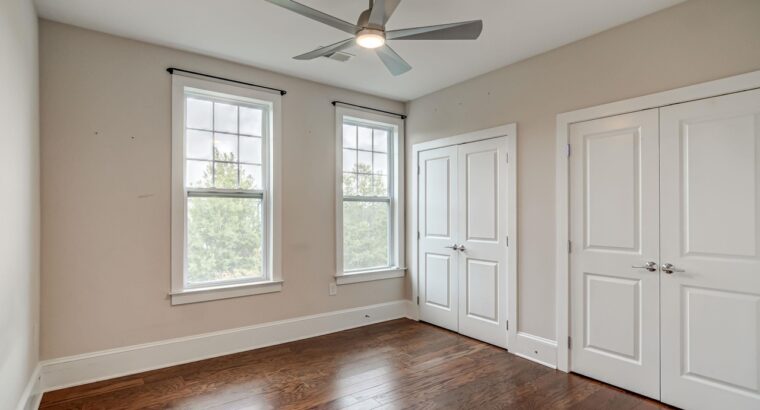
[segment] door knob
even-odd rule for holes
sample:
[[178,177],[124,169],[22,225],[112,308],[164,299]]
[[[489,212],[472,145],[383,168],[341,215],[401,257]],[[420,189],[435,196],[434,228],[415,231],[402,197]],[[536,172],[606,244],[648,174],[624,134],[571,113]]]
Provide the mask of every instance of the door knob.
[[465,251],[466,249],[464,245],[460,245],[458,248],[459,251]]
[[666,263],[661,266],[662,271],[666,273],[667,274],[671,274],[675,272],[684,272],[684,270],[675,268],[676,267],[672,264],[670,263]]
[[657,270],[657,266],[656,262],[651,261],[647,262],[642,266],[632,266],[632,268],[645,269],[650,272],[653,272]]
[[445,248],[449,248],[454,250],[458,250],[459,249],[457,244],[453,244],[455,245],[445,246],[443,247]]

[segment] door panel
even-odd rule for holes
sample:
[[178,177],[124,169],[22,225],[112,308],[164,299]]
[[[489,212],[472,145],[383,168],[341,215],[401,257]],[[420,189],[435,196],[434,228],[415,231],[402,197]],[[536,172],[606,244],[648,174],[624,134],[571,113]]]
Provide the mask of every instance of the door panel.
[[639,301],[641,296],[640,292],[641,280],[636,280],[592,274],[585,274],[585,287],[584,326],[586,330],[586,341],[584,345],[585,349],[624,360],[640,362],[639,330],[641,326]]
[[719,408],[760,408],[760,356],[760,253],[758,246],[760,223],[760,92],[756,90],[665,107],[661,111],[662,262],[675,265],[676,272],[662,275],[662,401],[681,407],[698,409]]
[[486,241],[497,242],[498,224],[497,205],[498,197],[499,168],[497,163],[499,154],[498,149],[494,148],[465,154],[465,165],[466,184],[465,208],[467,213],[465,226],[467,240]]
[[472,259],[468,259],[466,271],[466,286],[467,292],[466,315],[492,322],[498,324],[499,315],[498,276],[498,264],[491,261],[485,261]]
[[[656,109],[575,124],[570,127],[572,154],[570,160],[570,184],[572,252],[570,256],[571,274],[571,370],[650,397],[659,398],[659,273],[656,268],[659,257],[659,236],[658,113]],[[633,267],[655,262],[655,271]]]
[[[684,366],[685,374],[692,378],[708,383],[715,381],[730,386],[751,391],[758,391],[758,367],[757,363],[758,335],[758,312],[760,297],[748,294],[712,290],[683,286],[681,298],[685,302],[681,318],[685,329],[685,340],[689,342],[684,353]],[[722,351],[720,356],[716,356],[715,351]],[[716,335],[729,336],[717,339]]]
[[452,263],[450,255],[437,254],[430,252],[425,254],[425,272],[427,273],[425,282],[425,299],[426,303],[446,309],[452,309],[451,290],[452,275]]
[[459,333],[502,347],[507,347],[507,295],[507,224],[506,211],[507,151],[506,138],[502,137],[460,145],[458,154],[459,216],[460,244],[465,248],[459,252]]
[[424,208],[425,223],[423,224],[426,237],[437,237],[445,239],[452,239],[450,211],[452,198],[450,190],[450,186],[452,182],[452,175],[450,168],[454,165],[450,157],[441,157],[439,158],[434,158],[424,161],[425,173],[425,177],[424,181],[426,189],[422,191],[425,195]]
[[595,249],[625,250],[637,253],[639,243],[638,239],[639,231],[638,220],[639,208],[637,198],[637,189],[640,185],[637,147],[639,142],[639,134],[636,128],[608,131],[597,135],[589,135],[585,142],[586,206],[585,238],[586,248]]
[[419,156],[420,168],[418,198],[420,213],[419,224],[420,236],[419,245],[420,299],[420,319],[425,321],[454,331],[458,331],[458,266],[457,251],[450,248],[457,240],[457,192],[456,169],[458,165],[457,156],[457,146],[421,152]]

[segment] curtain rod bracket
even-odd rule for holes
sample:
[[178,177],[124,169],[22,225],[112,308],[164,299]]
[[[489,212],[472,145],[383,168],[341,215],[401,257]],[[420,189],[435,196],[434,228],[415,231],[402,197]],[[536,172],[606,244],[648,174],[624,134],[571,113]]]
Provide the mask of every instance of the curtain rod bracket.
[[278,92],[281,96],[287,94],[287,91],[280,89],[269,87],[251,83],[230,79],[207,74],[186,70],[173,67],[170,67],[165,70],[172,75],[175,71],[182,72],[194,75],[206,77],[229,82],[250,86],[268,90]]

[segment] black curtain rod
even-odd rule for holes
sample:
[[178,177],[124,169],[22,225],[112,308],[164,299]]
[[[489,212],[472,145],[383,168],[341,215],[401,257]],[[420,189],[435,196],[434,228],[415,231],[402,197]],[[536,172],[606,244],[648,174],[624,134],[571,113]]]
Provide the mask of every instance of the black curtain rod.
[[341,104],[369,110],[383,113],[400,117],[404,121],[407,117],[407,115],[398,113],[391,112],[364,106],[345,102],[336,100],[331,102],[334,106],[337,104]]
[[269,90],[278,92],[282,95],[286,95],[287,91],[280,89],[269,87],[251,83],[230,79],[211,75],[192,71],[177,68],[173,67],[170,67],[165,70],[171,74],[172,74],[176,71],[206,77],[229,82],[251,86]]

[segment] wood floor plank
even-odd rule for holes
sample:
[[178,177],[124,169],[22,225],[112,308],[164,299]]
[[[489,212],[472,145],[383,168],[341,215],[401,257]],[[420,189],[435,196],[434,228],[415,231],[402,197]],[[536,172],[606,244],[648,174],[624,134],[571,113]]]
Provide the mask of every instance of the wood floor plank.
[[400,319],[323,336],[171,367],[97,383],[46,393],[43,397],[41,408],[48,409],[268,409],[338,409],[413,408],[417,409],[462,408],[555,408],[640,410],[662,408],[667,406],[581,376],[559,372],[518,357],[498,348],[431,325]]

